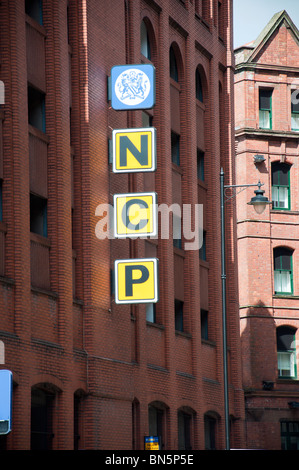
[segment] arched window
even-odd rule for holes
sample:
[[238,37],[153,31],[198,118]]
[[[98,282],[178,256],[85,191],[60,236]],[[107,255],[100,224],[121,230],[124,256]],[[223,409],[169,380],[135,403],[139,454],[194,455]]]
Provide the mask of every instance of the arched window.
[[277,343],[277,354],[278,372],[278,376],[284,378],[296,378],[297,374],[296,367],[296,358],[295,335],[296,329],[288,326],[281,326],[276,329]]
[[141,53],[149,60],[151,60],[151,49],[148,32],[147,27],[144,21],[142,21],[141,24],[140,32],[141,42]]
[[178,434],[179,450],[191,450],[192,448],[192,414],[183,410],[179,410],[178,413]]
[[271,166],[272,186],[272,197],[273,209],[284,209],[282,210],[290,209],[290,165],[285,163],[277,162],[273,162]]
[[177,82],[178,82],[178,71],[177,62],[174,50],[172,46],[170,48],[169,58],[170,66],[170,77]]
[[284,247],[278,247],[274,249],[274,289],[275,293],[286,294],[293,294],[293,277],[292,260],[292,256],[293,252],[289,249]]
[[216,424],[217,422],[215,417],[207,414],[204,417],[204,424],[205,444],[205,450],[215,450],[216,448]]
[[52,450],[53,432],[53,410],[55,394],[47,390],[37,388],[33,388],[31,396],[31,450]]
[[196,99],[197,99],[202,102],[203,102],[203,93],[202,82],[200,73],[198,69],[196,69]]
[[165,448],[166,442],[166,410],[167,408],[164,403],[156,401],[158,402],[152,402],[148,407],[148,413],[149,435],[152,436],[158,436],[159,440],[159,444],[160,450]]

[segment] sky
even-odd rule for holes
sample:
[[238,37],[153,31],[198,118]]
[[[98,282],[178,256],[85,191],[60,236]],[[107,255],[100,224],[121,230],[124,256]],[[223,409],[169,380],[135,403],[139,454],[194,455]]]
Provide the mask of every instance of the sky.
[[248,43],[257,38],[260,33],[270,20],[274,14],[282,10],[286,10],[294,24],[299,29],[299,0],[233,0],[234,10],[233,9],[234,19],[234,49]]

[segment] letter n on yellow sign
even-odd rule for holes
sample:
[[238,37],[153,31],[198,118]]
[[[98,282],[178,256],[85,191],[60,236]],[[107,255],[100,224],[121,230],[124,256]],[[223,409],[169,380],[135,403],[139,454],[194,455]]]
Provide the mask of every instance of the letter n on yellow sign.
[[113,173],[136,172],[147,172],[156,170],[156,129],[149,127],[150,128],[132,129],[125,129],[113,130],[112,134],[113,156]]
[[131,193],[114,195],[114,236],[117,238],[134,238],[142,236],[150,236],[155,237],[157,234],[157,195],[154,193]]
[[141,303],[156,303],[158,300],[158,260],[155,258],[148,258],[146,259],[138,259],[116,260],[115,263],[115,302],[118,304]]

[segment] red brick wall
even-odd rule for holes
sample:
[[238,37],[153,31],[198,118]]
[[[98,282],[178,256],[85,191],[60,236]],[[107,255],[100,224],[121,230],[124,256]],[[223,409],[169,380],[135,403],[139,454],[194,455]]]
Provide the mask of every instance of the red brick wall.
[[[210,1],[212,16],[204,20],[195,14],[194,2],[174,0],[108,2],[69,0],[69,45],[67,34],[67,0],[44,0],[42,27],[25,17],[24,1],[6,1],[1,3],[1,46],[2,50],[1,77],[6,86],[3,128],[3,201],[3,220],[7,228],[5,243],[5,275],[0,280],[2,306],[0,336],[5,343],[6,367],[14,371],[14,426],[5,443],[8,449],[30,449],[30,387],[42,387],[55,395],[53,449],[69,449],[73,448],[73,395],[79,392],[82,397],[79,416],[80,449],[131,449],[135,437],[135,448],[143,448],[143,436],[148,434],[148,405],[153,402],[164,409],[165,430],[163,438],[167,449],[178,449],[177,413],[180,408],[192,415],[192,449],[204,448],[204,414],[211,411],[217,418],[217,448],[224,448],[224,419],[222,357],[219,195],[220,159],[228,181],[234,181],[233,153],[232,71],[225,66],[231,65],[231,7],[229,1],[222,1],[223,22],[227,27],[227,37],[218,39],[216,2]],[[151,113],[157,132],[157,171],[154,176],[113,174],[108,159],[108,143],[113,129],[141,127],[142,112],[116,112],[107,101],[107,79],[113,65],[146,61],[140,54],[140,23],[143,17],[151,26],[153,63],[156,68],[156,105]],[[200,265],[198,251],[174,250],[172,240],[142,241],[97,239],[95,231],[99,219],[95,209],[102,203],[112,203],[113,193],[141,191],[145,188],[157,191],[159,203],[171,204],[175,197],[188,204],[204,201],[205,227],[207,231],[207,261]],[[111,293],[110,273],[115,259],[141,257],[149,254],[159,257],[159,277],[160,299],[157,305],[157,324],[146,323],[145,306],[117,306]],[[239,334],[235,253],[233,247],[234,231],[228,222],[228,319],[230,358],[230,414],[240,420],[231,428],[234,446],[243,446],[243,406],[240,379]],[[40,184],[44,169],[33,176],[29,161],[29,131],[27,119],[27,82],[30,76],[30,83],[44,89],[46,97],[47,188]],[[30,262],[29,200],[30,182],[46,192],[48,200],[48,236],[43,242],[48,247],[49,285],[41,284],[46,264],[37,256]],[[170,131],[173,124],[168,64],[170,44],[175,44],[180,71],[179,96],[181,147],[181,165],[178,170],[171,163]],[[185,332],[176,334],[174,326],[174,299],[177,294],[184,302]],[[204,101],[198,114],[195,96],[195,69],[199,65],[203,74]],[[209,310],[209,342],[201,342],[200,307]],[[40,43],[37,55],[29,43],[44,37],[45,81],[35,62],[43,55]],[[205,152],[205,183],[197,181],[197,145]],[[132,403],[136,403],[136,427],[132,427]],[[181,182],[181,192],[173,182],[174,174]],[[222,87],[221,127],[219,89],[220,80]],[[226,218],[234,218],[234,208],[231,204]],[[35,31],[28,34],[28,22]],[[34,273],[37,285],[30,285]]]

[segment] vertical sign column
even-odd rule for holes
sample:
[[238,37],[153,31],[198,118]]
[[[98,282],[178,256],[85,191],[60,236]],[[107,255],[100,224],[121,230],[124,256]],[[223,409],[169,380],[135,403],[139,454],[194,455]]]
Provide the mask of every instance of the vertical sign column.
[[[153,108],[155,103],[155,71],[154,66],[147,64],[139,65],[124,65],[116,66],[111,69],[111,107],[116,110],[141,110]],[[148,259],[115,260],[115,300],[116,304],[141,303],[156,303],[158,299],[158,261],[155,257]],[[114,195],[114,237],[119,238],[133,238],[153,236],[157,236],[157,195],[153,192],[146,193],[131,193]],[[151,172],[156,170],[156,130],[152,128],[139,128],[137,129],[124,129],[114,130],[112,134],[113,160],[113,173]]]

